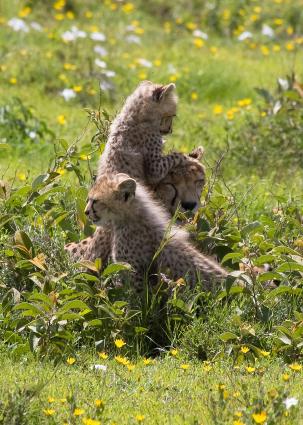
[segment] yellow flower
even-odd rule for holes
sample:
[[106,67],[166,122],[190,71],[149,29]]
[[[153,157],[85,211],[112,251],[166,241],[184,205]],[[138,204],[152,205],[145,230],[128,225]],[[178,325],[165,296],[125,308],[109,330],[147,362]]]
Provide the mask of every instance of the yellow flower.
[[97,408],[101,408],[104,407],[104,403],[103,400],[99,399],[96,399],[95,401],[95,405]]
[[18,16],[19,14],[19,17],[23,18],[28,16],[31,12],[32,11],[30,7],[26,6],[28,7],[25,7],[19,11]]
[[133,371],[135,367],[135,365],[133,364],[126,364],[126,366],[129,371]]
[[68,63],[64,63],[63,67],[64,67],[65,70],[76,70],[77,66],[76,68],[76,65]]
[[[57,168],[56,172],[60,175],[64,175],[66,173],[66,169],[62,168]],[[70,363],[67,361],[69,364],[73,364],[74,363]]]
[[143,28],[136,28],[134,31],[135,34],[140,35],[144,34],[144,32],[145,32]]
[[246,346],[242,346],[241,348],[241,352],[245,354],[249,352],[250,350],[250,348]]
[[160,59],[156,59],[155,61],[154,59],[154,64],[156,67],[160,67],[161,65],[161,60]]
[[64,20],[65,17],[64,14],[60,13],[58,14],[57,14],[54,16],[55,20],[60,21]]
[[67,359],[67,363],[70,365],[73,365],[76,361],[76,359],[72,357],[70,357]]
[[223,12],[223,20],[228,21],[230,19],[231,15],[231,11],[228,9],[224,9]]
[[61,125],[65,125],[66,123],[66,119],[65,115],[61,114],[62,115],[57,116],[57,122]]
[[68,79],[66,75],[64,74],[60,74],[58,77],[61,81],[66,82],[68,81]]
[[127,3],[123,5],[122,8],[123,12],[128,13],[129,13],[133,12],[134,8],[134,4],[132,3]]
[[80,85],[75,85],[74,87],[73,85],[73,90],[78,93],[79,91],[80,93],[83,89],[84,88]]
[[292,370],[298,372],[296,371],[301,371],[302,367],[303,366],[297,363],[292,363],[294,364],[290,364],[289,366],[290,370],[291,368]]
[[49,396],[47,400],[50,404],[51,403],[55,402],[55,398],[54,398],[50,396]]
[[205,44],[203,40],[199,38],[195,38],[193,41],[193,45],[194,43],[195,47],[199,48],[202,48],[204,45]]
[[129,360],[125,357],[119,356],[115,356],[115,359],[117,362],[126,366],[128,363],[129,365]]
[[281,26],[283,23],[283,19],[279,18],[278,18],[274,20],[274,24],[277,26]]
[[263,9],[259,6],[255,6],[257,7],[254,7],[253,11],[256,13],[260,14],[262,10]]
[[223,113],[223,107],[220,105],[218,104],[214,106],[213,109],[213,114],[215,115],[219,115]]
[[69,20],[71,20],[75,19],[75,16],[73,12],[71,11],[67,11],[66,16]]
[[98,354],[101,359],[105,359],[104,360],[108,358],[108,355],[104,352],[99,352]]
[[217,47],[213,46],[210,47],[210,52],[214,55],[216,55],[218,51]]
[[290,379],[290,375],[286,373],[284,373],[283,375],[282,373],[282,378],[285,382],[289,380]]
[[64,8],[66,3],[65,0],[57,0],[53,5],[53,7],[54,9],[59,11],[63,9]]
[[25,173],[20,172],[16,174],[18,175],[17,176],[18,180],[23,181],[27,180],[26,179],[26,177]]
[[181,364],[180,367],[182,370],[188,370],[190,366],[189,364]]
[[66,403],[67,399],[66,398],[62,398],[58,400],[63,404]]
[[260,349],[260,354],[261,352],[262,356],[267,357],[271,354],[270,353],[269,351],[261,350]]
[[227,119],[229,120],[233,120],[234,118],[234,112],[232,110],[228,110],[226,114]]
[[144,358],[143,360],[143,364],[146,365],[146,366],[154,363],[154,360],[150,358]]
[[254,368],[256,367],[248,366],[245,368],[248,373],[252,373],[255,372],[256,369]]
[[197,24],[193,22],[190,22],[186,23],[186,28],[192,31],[196,29],[197,28]]
[[249,19],[250,19],[251,22],[255,22],[260,19],[260,16],[256,14],[252,14],[254,15],[251,15]]
[[166,33],[170,33],[171,32],[171,28],[172,28],[171,22],[167,21],[165,21],[163,27],[164,25],[164,30]]
[[138,422],[143,422],[145,418],[145,416],[140,414],[137,414],[135,418],[137,421]]
[[263,411],[259,413],[252,414],[252,417],[255,423],[259,424],[263,424],[266,420],[267,419],[267,415],[266,412]]
[[293,51],[295,48],[294,44],[290,42],[285,45],[285,46],[288,51]]
[[203,370],[207,372],[208,372],[214,368],[212,366],[208,364],[204,364],[203,366]]
[[261,49],[261,53],[265,56],[268,56],[270,52],[268,47],[264,45],[263,45],[259,48]]
[[194,102],[195,101],[198,99],[198,95],[197,92],[192,92],[191,94],[191,98]]
[[173,348],[170,350],[170,354],[174,357],[176,357],[178,354],[178,350]]
[[123,339],[116,339],[114,342],[116,347],[120,349],[121,348],[125,345],[126,345],[126,344]]
[[276,44],[272,47],[272,51],[275,52],[279,52],[281,49],[280,45]]
[[243,416],[243,413],[239,411],[236,411],[234,414],[235,416],[239,418]]
[[86,11],[84,14],[87,19],[91,19],[93,17],[93,13],[90,11]]
[[246,425],[240,420],[234,420],[233,423],[233,425]]
[[85,411],[84,410],[84,409],[79,408],[75,408],[73,413],[75,417],[76,416],[80,416],[83,415]]
[[233,393],[233,397],[238,398],[240,397],[240,393],[241,392],[237,391]]
[[101,425],[101,421],[92,419],[90,418],[83,418],[82,421],[84,425]]
[[54,409],[44,409],[43,412],[46,416],[50,416],[54,415],[55,411]]
[[239,107],[245,107],[251,105],[252,101],[250,98],[243,98],[245,99],[240,99],[237,103]]
[[79,157],[79,159],[86,161],[91,159],[91,156],[89,155],[81,154]]
[[143,71],[139,72],[138,76],[140,80],[146,80],[147,78],[147,73]]
[[10,78],[9,82],[11,82],[9,83],[13,85],[17,84],[17,78],[13,77],[11,78]]

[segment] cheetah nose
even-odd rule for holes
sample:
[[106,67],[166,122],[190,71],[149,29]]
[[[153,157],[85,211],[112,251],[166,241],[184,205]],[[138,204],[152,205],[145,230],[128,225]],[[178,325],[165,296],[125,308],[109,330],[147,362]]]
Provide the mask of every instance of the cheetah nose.
[[192,211],[197,205],[197,203],[195,202],[181,202],[181,205],[184,210],[188,211]]

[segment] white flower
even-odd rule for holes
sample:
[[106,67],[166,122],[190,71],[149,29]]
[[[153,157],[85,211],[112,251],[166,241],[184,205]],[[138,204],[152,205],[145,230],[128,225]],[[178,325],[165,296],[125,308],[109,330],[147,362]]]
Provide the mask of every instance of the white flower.
[[21,19],[17,18],[13,18],[8,21],[8,26],[9,26],[15,31],[29,32],[29,30],[28,25]]
[[245,31],[241,33],[238,38],[239,41],[243,41],[249,38],[252,38],[253,37],[252,33],[248,31]]
[[99,59],[95,59],[95,64],[101,68],[106,68],[107,66],[107,64],[103,61]]
[[100,84],[100,89],[103,91],[109,91],[113,89],[114,87],[111,82],[105,81],[101,81]]
[[129,36],[125,37],[125,40],[129,43],[137,44],[141,44],[141,40],[138,36],[134,35],[127,35]]
[[128,25],[126,28],[126,31],[130,31],[131,32],[135,30],[136,28],[136,27],[132,25]]
[[31,139],[35,139],[37,135],[37,133],[33,131],[30,131],[29,134],[28,134]]
[[139,64],[145,67],[149,67],[148,68],[152,67],[152,63],[149,61],[143,58],[140,58],[137,60]]
[[42,31],[43,29],[41,25],[39,23],[35,22],[31,22],[30,26],[35,30],[38,31]]
[[289,88],[289,83],[287,79],[279,78],[278,79],[278,83],[281,88],[285,91],[289,89],[290,87]]
[[197,29],[193,31],[193,36],[196,37],[203,38],[201,39],[207,40],[208,38],[208,34],[205,33],[198,29]]
[[95,53],[99,54],[101,56],[106,56],[108,54],[107,50],[103,47],[99,45],[96,45],[94,48]]
[[275,36],[275,33],[273,29],[268,25],[267,24],[263,24],[262,29],[262,34],[271,38]]
[[109,78],[111,78],[115,76],[116,75],[115,71],[109,70],[105,70],[104,73],[105,76]]
[[284,403],[287,410],[291,408],[289,407],[296,406],[298,403],[298,399],[297,399],[294,397],[288,397],[290,398],[286,398],[283,402]]
[[167,68],[169,73],[174,74],[178,71],[177,70],[173,64],[168,64],[168,67]]
[[62,37],[63,40],[67,42],[76,40],[78,38],[85,38],[87,35],[88,34],[84,31],[80,30],[75,26],[74,25],[71,29],[71,30],[64,32],[61,37]]
[[60,95],[67,101],[69,101],[71,99],[76,97],[76,94],[74,90],[72,89],[66,89],[68,88],[64,89],[61,93],[60,91]]
[[106,372],[107,368],[107,366],[105,365],[100,364],[96,364],[92,366],[91,365],[91,369],[97,370],[101,370],[105,372]]
[[102,33],[98,32],[93,32],[92,34],[91,32],[90,38],[95,41],[104,41],[106,40],[106,36]]

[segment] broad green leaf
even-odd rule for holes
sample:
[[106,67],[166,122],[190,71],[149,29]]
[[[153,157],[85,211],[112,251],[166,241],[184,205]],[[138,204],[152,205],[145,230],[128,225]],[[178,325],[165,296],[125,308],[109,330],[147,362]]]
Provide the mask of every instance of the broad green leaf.
[[79,262],[75,265],[78,266],[83,267],[88,269],[96,273],[98,273],[98,270],[94,262],[92,262],[87,260],[83,260]]
[[267,299],[269,299],[277,297],[277,296],[292,292],[292,288],[288,286],[286,286],[282,285],[284,286],[279,286],[279,287],[274,289],[267,294]]
[[272,255],[268,254],[266,255],[262,255],[255,259],[254,260],[254,265],[256,266],[260,266],[264,264],[273,262],[275,259],[276,258]]
[[113,264],[109,264],[105,269],[102,274],[102,276],[107,276],[112,275],[124,270],[131,270],[131,266],[129,264],[125,263],[111,263]]
[[257,281],[261,283],[262,282],[268,281],[276,279],[277,280],[281,280],[282,276],[278,273],[272,272],[266,272],[257,276]]
[[295,262],[285,262],[276,269],[276,272],[291,272],[296,271],[303,272],[303,265],[299,264]]
[[232,263],[239,261],[243,258],[243,253],[237,252],[232,252],[234,253],[229,253],[224,256],[221,262],[222,262],[222,264],[229,260],[236,260],[231,262],[234,262]]
[[225,332],[220,335],[220,339],[225,342],[236,339],[238,339],[238,336],[235,334],[231,332]]
[[88,308],[87,304],[80,300],[72,300],[74,301],[70,301],[65,304],[58,310],[58,314],[74,309],[85,310],[83,309],[88,309]]

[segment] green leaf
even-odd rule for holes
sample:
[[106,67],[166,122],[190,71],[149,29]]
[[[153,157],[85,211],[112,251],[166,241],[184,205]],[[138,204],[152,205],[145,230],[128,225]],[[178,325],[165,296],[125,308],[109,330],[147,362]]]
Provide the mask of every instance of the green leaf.
[[76,262],[76,266],[78,266],[86,268],[96,273],[98,273],[98,270],[94,262],[92,262],[87,260],[83,260],[77,263]]
[[299,264],[295,262],[286,262],[284,263],[276,269],[276,272],[291,272],[296,271],[303,272],[303,265]]
[[232,286],[228,292],[226,290],[222,291],[218,294],[216,298],[217,300],[221,300],[228,296],[233,295],[235,295],[243,293],[247,293],[247,289],[245,287],[239,286]]
[[277,296],[292,292],[292,288],[291,287],[282,285],[277,288],[274,289],[267,294],[267,299],[271,299],[277,297]]
[[222,264],[229,260],[236,260],[231,262],[234,263],[240,261],[242,257],[243,259],[243,254],[239,252],[232,252],[234,253],[229,253],[224,256],[221,262]]
[[102,276],[107,276],[115,274],[121,271],[128,270],[128,271],[131,270],[131,266],[129,264],[125,263],[111,263],[113,264],[109,264],[105,269],[102,274]]
[[89,308],[87,305],[87,304],[80,300],[72,300],[63,305],[58,311],[58,314],[74,309],[84,310]]
[[276,279],[277,280],[281,280],[282,277],[281,276],[279,273],[271,272],[266,272],[257,276],[257,281],[261,283],[262,282],[268,281]]
[[250,223],[242,228],[241,230],[241,234],[244,236],[245,236],[251,233],[255,233],[256,232],[262,228],[262,224],[258,221],[253,221],[255,222]]
[[219,336],[222,341],[226,342],[231,340],[238,339],[238,336],[235,334],[231,332],[225,332],[223,333]]
[[262,255],[255,259],[254,260],[254,265],[256,266],[260,266],[267,263],[272,263],[275,259],[276,258],[272,255],[268,254],[266,255]]
[[102,320],[98,319],[94,319],[87,322],[87,327],[102,327],[103,324]]
[[292,345],[292,341],[285,335],[281,335],[283,336],[280,336],[277,338],[285,344],[288,345]]

